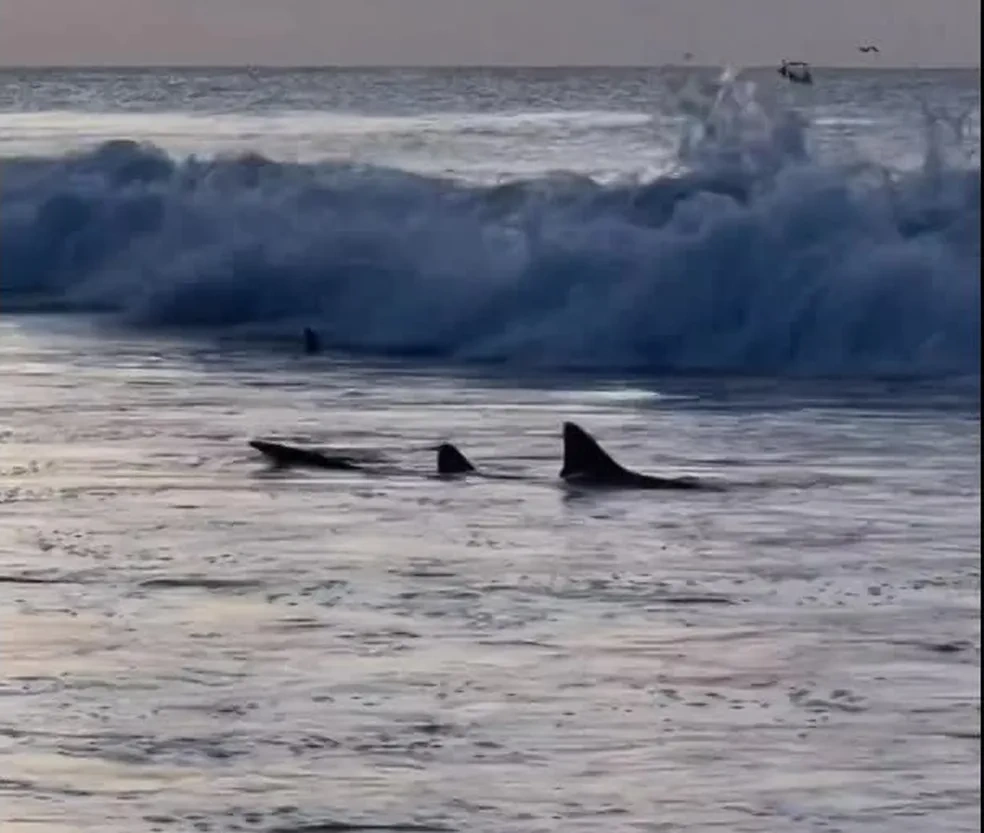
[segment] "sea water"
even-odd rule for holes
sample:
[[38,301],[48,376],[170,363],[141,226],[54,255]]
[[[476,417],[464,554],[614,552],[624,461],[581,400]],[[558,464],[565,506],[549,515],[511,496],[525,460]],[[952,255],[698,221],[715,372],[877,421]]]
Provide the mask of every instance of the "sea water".
[[[973,831],[980,829],[980,92],[977,72],[817,71],[813,87],[787,86],[772,70],[547,70],[0,71],[0,828],[5,832],[438,830],[514,833],[732,830],[760,833]],[[652,474],[697,474],[725,487],[709,494],[588,494],[559,487],[562,421],[580,423],[623,463]],[[269,470],[245,442],[254,437],[375,452],[397,475]],[[518,476],[508,480],[434,480],[434,444],[452,440],[479,468]],[[317,329],[326,353],[301,356],[302,327]]]

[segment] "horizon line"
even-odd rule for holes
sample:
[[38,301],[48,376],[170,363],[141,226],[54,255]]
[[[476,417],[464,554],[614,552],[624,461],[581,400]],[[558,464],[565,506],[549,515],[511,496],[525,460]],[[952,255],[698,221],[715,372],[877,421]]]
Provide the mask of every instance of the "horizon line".
[[[304,64],[247,62],[210,64],[177,62],[137,64],[123,63],[87,64],[80,63],[68,64],[0,64],[0,72],[41,70],[80,71],[103,70],[286,70],[298,71],[351,70],[359,71],[376,70],[628,70],[677,69],[702,70],[724,70],[730,67],[738,72],[775,69],[778,64],[752,64],[737,66],[726,62],[718,64],[678,63],[646,64],[453,64],[415,64],[411,63],[375,64]],[[924,71],[981,70],[980,64],[886,65],[873,66],[864,64],[821,64],[808,62],[814,69],[825,70],[906,71]]]

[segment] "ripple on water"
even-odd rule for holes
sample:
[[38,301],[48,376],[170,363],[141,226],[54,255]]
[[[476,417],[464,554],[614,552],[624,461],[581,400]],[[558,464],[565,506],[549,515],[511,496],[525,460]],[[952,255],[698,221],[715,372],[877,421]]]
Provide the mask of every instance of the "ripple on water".
[[[777,406],[697,408],[689,399],[650,402],[595,396],[583,412],[607,427],[617,456],[659,470],[659,459],[741,460],[732,490],[695,500],[623,494],[568,500],[556,489],[558,396],[463,381],[469,406],[448,412],[446,382],[421,374],[411,382],[342,367],[294,377],[294,396],[252,383],[261,372],[244,357],[203,366],[173,348],[170,370],[148,388],[130,388],[121,410],[106,405],[121,394],[107,371],[116,349],[139,371],[146,347],[45,338],[36,345],[37,364],[93,353],[94,369],[76,362],[72,386],[49,387],[0,355],[0,369],[11,398],[26,385],[37,408],[11,411],[0,443],[0,773],[0,828],[15,831],[264,830],[448,830],[495,833],[724,829],[747,833],[917,833],[979,829],[980,647],[979,486],[976,412],[864,415],[842,406],[798,408],[777,388]],[[258,477],[262,465],[238,446],[274,426],[297,426],[324,445],[360,448],[374,435],[388,457],[417,467],[417,448],[451,436],[482,458],[512,462],[530,481],[448,484],[416,477],[363,479],[302,473]],[[937,442],[943,421],[950,440],[930,456],[912,453]],[[925,488],[914,493],[899,472],[917,471]],[[563,402],[566,416],[581,413],[575,396]],[[325,391],[364,390],[354,399]]]

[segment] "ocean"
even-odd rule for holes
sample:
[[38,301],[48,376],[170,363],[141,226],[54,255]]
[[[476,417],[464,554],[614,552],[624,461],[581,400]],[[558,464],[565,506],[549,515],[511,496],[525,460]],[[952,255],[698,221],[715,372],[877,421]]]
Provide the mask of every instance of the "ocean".
[[[641,69],[272,70],[255,69],[0,70],[0,829],[5,833],[245,831],[319,833],[327,831],[913,833],[980,831],[980,71],[816,70],[814,86],[787,85],[773,70]],[[694,474],[722,486],[711,493],[574,490],[559,483],[562,422],[582,424],[622,463],[649,474]],[[271,470],[246,442],[254,437],[369,454],[388,461],[386,472]],[[434,445],[447,440],[496,478],[436,479]],[[325,351],[304,356],[299,334],[315,328]]]

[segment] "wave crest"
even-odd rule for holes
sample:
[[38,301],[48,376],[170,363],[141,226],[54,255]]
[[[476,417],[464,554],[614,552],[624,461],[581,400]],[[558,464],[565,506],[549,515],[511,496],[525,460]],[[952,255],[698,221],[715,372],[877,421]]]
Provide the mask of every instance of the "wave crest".
[[929,148],[923,169],[901,175],[872,164],[834,165],[818,162],[808,152],[806,125],[794,113],[771,114],[748,89],[729,81],[696,120],[681,147],[681,170],[654,181],[605,185],[572,175],[483,187],[362,165],[280,163],[257,157],[175,160],[152,146],[119,140],[67,157],[4,160],[0,217],[0,265],[5,303],[39,296],[71,311],[105,310],[133,328],[222,331],[256,339],[296,334],[305,324],[317,328],[327,346],[366,353],[577,367],[691,371],[849,374],[980,372],[980,170],[943,165],[938,141]]

